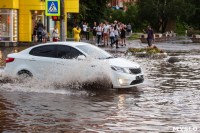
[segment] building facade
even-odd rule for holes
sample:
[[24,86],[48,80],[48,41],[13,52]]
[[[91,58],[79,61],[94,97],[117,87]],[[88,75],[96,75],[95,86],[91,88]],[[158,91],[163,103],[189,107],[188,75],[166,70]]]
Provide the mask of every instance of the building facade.
[[137,0],[111,0],[111,1],[109,5],[109,6],[117,9],[121,9],[125,10],[128,8],[123,4],[129,2],[133,2],[133,3]]
[[[1,0],[0,5],[0,42],[32,42],[33,40],[33,36],[32,38],[34,28],[39,19],[42,20],[43,24],[47,26],[47,30],[50,34],[52,32],[54,25],[58,25],[57,26],[59,30],[59,21],[54,21],[53,22],[52,17],[47,17],[45,14],[45,0]],[[65,0],[65,6],[66,18],[65,16],[66,22],[66,27],[67,25],[67,13],[79,13],[79,0]]]

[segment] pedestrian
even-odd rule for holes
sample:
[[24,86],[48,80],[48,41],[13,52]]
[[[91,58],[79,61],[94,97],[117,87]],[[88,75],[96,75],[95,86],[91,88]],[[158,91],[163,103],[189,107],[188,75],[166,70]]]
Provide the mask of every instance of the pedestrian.
[[80,25],[81,31],[80,39],[82,40],[84,34],[83,29],[83,20]]
[[107,45],[108,47],[109,37],[109,32],[110,26],[109,28],[108,22],[106,22],[104,28],[103,29],[103,33],[104,43],[104,47],[105,45],[106,39],[107,41]]
[[99,46],[100,40],[102,35],[103,29],[101,25],[101,23],[99,23],[99,25],[96,30],[97,34],[97,43]]
[[93,38],[93,42],[94,40],[96,44],[96,38],[97,34],[96,30],[97,26],[96,27],[96,22],[94,22],[94,25],[92,30]]
[[111,44],[112,46],[115,42],[116,46],[116,50],[118,47],[119,49],[118,44],[119,32],[119,28],[117,22],[118,21],[114,21],[114,29],[115,39],[114,37],[115,41]]
[[49,36],[47,31],[47,27],[45,26],[44,26],[42,34],[43,42],[44,43],[46,43]]
[[33,42],[36,42],[38,40],[37,37],[37,23],[36,21],[34,26],[33,33]]
[[123,23],[121,26],[120,32],[121,30],[121,40],[122,46],[125,45],[126,47],[126,29]]
[[41,18],[37,24],[37,30],[38,42],[42,42],[42,35],[43,27],[43,23],[41,22]]
[[86,21],[83,26],[83,33],[86,39],[86,37],[87,25]]
[[130,22],[127,26],[127,30],[128,36],[129,36],[132,30],[132,28],[130,24]]
[[120,22],[118,22],[118,26],[119,28],[118,29],[119,37],[119,41],[120,45],[122,43],[121,39],[122,41],[121,36],[121,30],[122,24],[121,26]]
[[55,25],[52,33],[53,35],[53,42],[57,42],[59,37],[59,35],[58,30],[56,25]]
[[112,44],[114,41],[115,37],[114,30],[114,26],[111,26],[110,32],[110,36],[111,44],[110,44],[112,48]]
[[[104,28],[105,24],[103,23],[101,23],[102,30]],[[103,41],[103,34],[102,32],[101,40]]]
[[79,34],[81,33],[81,29],[80,26],[79,28],[77,24],[73,29],[74,36],[74,40],[75,42],[79,42],[80,38]]
[[90,36],[89,38],[90,31],[90,27],[88,23],[87,22],[86,35],[86,40],[89,40]]
[[148,26],[146,32],[143,28],[143,32],[147,34],[147,38],[148,46],[151,47],[152,45],[152,40],[156,41],[155,40],[155,37],[153,29],[152,30],[151,26]]
[[114,30],[116,25],[117,27],[117,21],[115,19],[113,26],[114,26]]
[[127,29],[127,25],[124,25],[124,29],[126,30],[125,34],[124,43],[126,47],[126,41]]

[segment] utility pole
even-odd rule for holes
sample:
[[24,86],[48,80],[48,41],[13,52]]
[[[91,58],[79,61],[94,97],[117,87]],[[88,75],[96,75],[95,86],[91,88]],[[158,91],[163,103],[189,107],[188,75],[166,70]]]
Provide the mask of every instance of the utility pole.
[[60,12],[61,12],[60,21],[60,33],[61,41],[66,41],[66,27],[65,16],[66,18],[65,13],[65,2],[64,1],[66,0],[60,0],[60,9],[61,7]]

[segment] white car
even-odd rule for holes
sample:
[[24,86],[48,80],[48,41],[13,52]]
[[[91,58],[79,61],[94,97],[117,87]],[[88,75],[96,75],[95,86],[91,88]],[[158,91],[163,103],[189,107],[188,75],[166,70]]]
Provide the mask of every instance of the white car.
[[[29,76],[35,78],[40,78],[46,76],[47,72],[49,74],[48,77],[52,77],[55,79],[62,74],[66,77],[69,78],[74,75],[80,74],[81,72],[75,70],[79,68],[82,70],[86,70],[88,72],[83,76],[87,77],[94,72],[95,68],[101,71],[102,69],[101,67],[97,66],[99,61],[106,63],[109,68],[109,74],[112,84],[112,88],[129,88],[137,85],[143,83],[144,79],[143,74],[140,67],[137,63],[129,61],[125,59],[115,57],[103,50],[97,47],[90,44],[79,42],[58,42],[54,43],[49,43],[37,45],[26,49],[18,53],[10,54],[7,56],[6,63],[5,72],[9,74],[20,75],[24,75]],[[89,60],[94,59],[89,63],[85,64],[90,64],[88,68],[83,62]],[[63,73],[62,69],[68,69],[67,73]],[[60,73],[57,75],[54,73]],[[103,64],[102,62],[98,64]],[[98,74],[95,75],[98,77]]]

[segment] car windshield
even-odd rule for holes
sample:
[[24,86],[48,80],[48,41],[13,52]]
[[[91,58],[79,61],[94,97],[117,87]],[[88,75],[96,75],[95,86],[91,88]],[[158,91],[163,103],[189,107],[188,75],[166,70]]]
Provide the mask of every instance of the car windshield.
[[77,45],[79,46],[75,46],[78,48],[89,55],[89,56],[100,59],[107,59],[114,58],[112,55],[101,49],[95,46],[87,45]]

